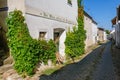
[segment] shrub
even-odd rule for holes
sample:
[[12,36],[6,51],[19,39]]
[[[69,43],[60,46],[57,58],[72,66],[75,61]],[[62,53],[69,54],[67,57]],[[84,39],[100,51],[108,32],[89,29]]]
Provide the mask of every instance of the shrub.
[[54,62],[56,58],[55,55],[56,47],[54,41],[50,39],[47,43],[45,40],[39,41],[41,45],[41,50],[43,54],[42,55],[41,59],[40,60],[45,62],[46,64],[48,60],[52,60]]
[[50,59],[54,62],[56,58],[55,54],[56,50],[56,46],[53,40],[49,40],[48,45],[49,45],[48,54],[49,52],[48,59]]

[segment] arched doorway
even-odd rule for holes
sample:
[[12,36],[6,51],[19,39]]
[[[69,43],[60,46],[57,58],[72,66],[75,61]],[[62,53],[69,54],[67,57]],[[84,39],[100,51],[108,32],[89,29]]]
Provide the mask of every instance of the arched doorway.
[[56,51],[56,59],[59,55],[60,61],[60,62],[64,62],[65,60],[65,47],[64,43],[66,35],[66,32],[64,28],[55,28],[54,31],[54,40],[57,48]]

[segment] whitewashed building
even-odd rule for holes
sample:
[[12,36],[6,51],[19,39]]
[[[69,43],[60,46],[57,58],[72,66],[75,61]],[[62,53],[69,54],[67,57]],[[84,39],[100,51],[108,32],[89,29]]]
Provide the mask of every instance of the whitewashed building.
[[12,11],[16,10],[14,9],[20,10],[24,13],[22,14],[25,14],[25,0],[7,0],[7,4],[9,9],[8,12]]
[[104,41],[107,41],[107,35],[105,29],[104,32]]
[[92,18],[89,14],[84,11],[84,28],[86,31],[86,36],[85,45],[85,49],[86,49],[93,44],[93,38],[91,34],[92,34]]
[[93,20],[92,21],[92,32],[93,40],[93,44],[97,44],[98,40],[97,39],[98,35],[97,37],[98,28],[97,30],[98,27],[97,22]]
[[85,46],[86,44],[85,49],[86,49],[93,45],[97,43],[97,30],[98,32],[97,26],[97,22],[95,22],[91,16],[86,12],[84,10],[84,28],[86,31],[86,35]]
[[115,43],[116,47],[120,48],[120,4],[117,8],[117,16],[116,17],[112,19],[112,24],[115,29]]
[[107,35],[107,39],[112,41],[114,44],[115,40],[115,29],[114,29],[109,33],[111,34]]
[[104,28],[100,28],[99,26],[98,30],[98,34],[97,32],[98,36],[98,40],[99,42],[103,42],[107,40],[107,35]]
[[35,39],[43,39],[47,40],[52,39],[60,44],[58,46],[59,50],[59,53],[63,56],[65,56],[65,47],[64,42],[66,37],[66,33],[69,27],[71,30],[73,26],[77,25],[78,8],[77,4],[77,0],[47,0],[8,0],[9,11],[11,11],[15,9],[15,8],[20,10],[24,13],[27,25],[31,36]]

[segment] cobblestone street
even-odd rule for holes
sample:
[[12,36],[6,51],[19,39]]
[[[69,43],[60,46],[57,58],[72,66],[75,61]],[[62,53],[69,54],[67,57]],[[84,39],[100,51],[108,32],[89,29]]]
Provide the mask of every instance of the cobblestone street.
[[113,63],[115,70],[116,76],[116,80],[120,80],[120,49],[116,48],[114,44],[112,47],[112,53]]
[[83,59],[80,61],[76,63],[70,64],[64,67],[50,75],[44,75],[40,76],[40,80],[116,80],[115,78],[115,74],[112,60],[111,53],[111,44],[110,42],[105,44],[104,44],[98,48],[94,50]]
[[111,47],[110,49],[111,45],[109,42],[106,46],[106,47],[103,53],[101,54],[103,54],[101,60],[100,59],[100,64],[98,64],[96,69],[95,70],[94,74],[93,75],[93,79],[91,80],[116,80],[114,69],[112,60],[111,51]]

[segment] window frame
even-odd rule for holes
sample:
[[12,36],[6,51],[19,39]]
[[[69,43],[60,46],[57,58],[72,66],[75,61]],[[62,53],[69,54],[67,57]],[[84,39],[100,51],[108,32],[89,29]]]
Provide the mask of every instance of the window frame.
[[[45,35],[46,37],[47,32],[43,31],[40,31],[39,34],[39,38],[37,39],[42,40],[46,40]],[[43,37],[42,35],[43,33]]]

